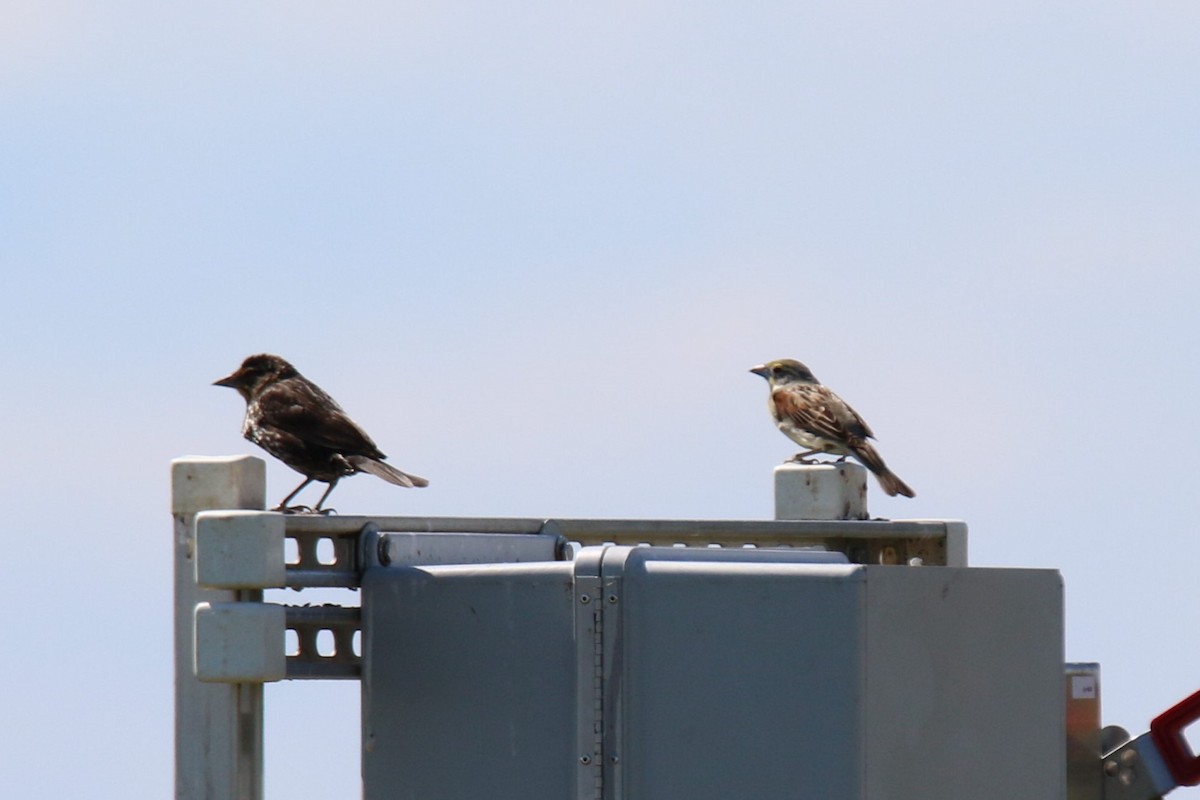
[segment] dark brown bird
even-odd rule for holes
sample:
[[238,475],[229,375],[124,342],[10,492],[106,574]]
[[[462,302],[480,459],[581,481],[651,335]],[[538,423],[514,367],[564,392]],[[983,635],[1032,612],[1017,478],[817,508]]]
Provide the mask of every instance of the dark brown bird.
[[[247,357],[237,371],[213,384],[236,389],[247,402],[242,432],[244,437],[305,476],[305,480],[273,510],[289,513],[302,512],[324,513],[321,507],[341,478],[361,472],[368,472],[396,485],[407,487],[425,487],[428,480],[401,471],[384,462],[386,456],[363,430],[349,418],[333,398],[298,372],[289,362],[276,355],[260,354]],[[290,501],[313,480],[330,484],[314,508],[287,505]]]
[[889,495],[915,496],[914,491],[889,469],[870,441],[874,434],[859,414],[829,388],[821,384],[804,364],[791,359],[782,359],[754,367],[750,371],[765,378],[770,386],[769,409],[777,426],[788,438],[807,449],[790,459],[804,463],[805,456],[824,452],[845,456],[852,455],[876,475],[884,491]]

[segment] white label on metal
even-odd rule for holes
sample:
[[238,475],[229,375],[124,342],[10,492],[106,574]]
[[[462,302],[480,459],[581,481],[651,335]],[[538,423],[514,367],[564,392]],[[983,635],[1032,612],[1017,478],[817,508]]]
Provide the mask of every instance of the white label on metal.
[[1096,676],[1086,675],[1071,677],[1071,693],[1072,699],[1096,699],[1097,695]]

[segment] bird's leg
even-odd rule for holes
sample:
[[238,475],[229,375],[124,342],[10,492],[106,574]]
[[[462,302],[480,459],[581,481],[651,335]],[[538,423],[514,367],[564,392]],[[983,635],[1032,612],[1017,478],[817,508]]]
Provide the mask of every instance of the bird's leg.
[[288,506],[289,501],[291,500],[313,480],[312,478],[306,478],[299,486],[283,499],[279,505],[271,510],[286,513],[304,513],[310,510],[307,506]]
[[334,513],[333,509],[322,510],[321,507],[329,495],[333,490],[341,478],[334,478],[329,484],[328,488],[321,497],[315,507],[312,509],[313,513],[324,514]]
[[786,463],[811,464],[815,462],[805,457],[822,452],[822,451],[813,449],[795,455],[787,460]]

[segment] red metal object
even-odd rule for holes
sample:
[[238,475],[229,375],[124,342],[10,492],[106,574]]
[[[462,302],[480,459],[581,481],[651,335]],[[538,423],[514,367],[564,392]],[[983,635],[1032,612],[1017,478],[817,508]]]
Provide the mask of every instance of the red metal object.
[[1200,719],[1200,690],[1161,714],[1152,721],[1150,727],[1151,734],[1160,754],[1178,785],[1191,786],[1200,784],[1200,757],[1193,753],[1187,740],[1182,736],[1182,731],[1192,723]]

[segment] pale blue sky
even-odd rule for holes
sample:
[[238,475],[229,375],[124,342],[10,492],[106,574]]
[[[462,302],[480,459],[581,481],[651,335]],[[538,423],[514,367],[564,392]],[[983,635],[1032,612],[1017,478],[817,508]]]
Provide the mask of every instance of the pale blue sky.
[[[767,358],[799,357],[870,420],[888,463],[919,492],[915,501],[871,495],[872,512],[898,518],[964,518],[972,528],[972,563],[1060,568],[1067,584],[1067,658],[1102,662],[1105,718],[1140,733],[1154,715],[1200,687],[1200,509],[1195,341],[1200,330],[1200,9],[1193,3],[676,3],[648,0],[602,4],[150,3],[5,2],[0,40],[0,251],[7,283],[0,370],[6,377],[5,542],[0,783],[21,797],[166,797],[172,788],[169,459],[186,454],[258,453],[239,437],[241,400],[209,384],[254,351],[277,351],[334,394],[401,467],[431,478],[430,489],[407,493],[365,476],[340,485],[333,504],[345,512],[404,514],[768,518],[772,468],[795,450],[767,421],[764,383],[745,370]],[[268,797],[352,797],[357,776],[357,684],[272,685],[268,694]],[[278,501],[297,477],[272,463],[268,495]]]

